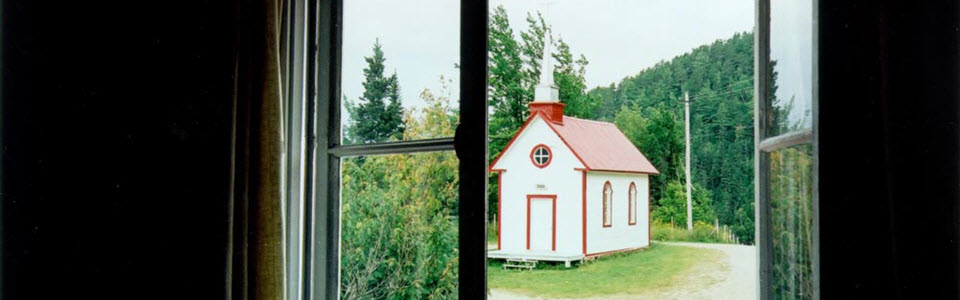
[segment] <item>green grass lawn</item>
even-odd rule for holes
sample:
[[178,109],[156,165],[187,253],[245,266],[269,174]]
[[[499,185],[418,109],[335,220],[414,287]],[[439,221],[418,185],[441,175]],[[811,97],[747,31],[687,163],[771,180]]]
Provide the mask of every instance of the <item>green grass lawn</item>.
[[531,296],[557,297],[561,296],[571,298],[621,294],[640,295],[672,288],[679,282],[693,286],[705,286],[712,282],[689,282],[690,277],[694,280],[705,281],[704,276],[691,276],[701,272],[727,267],[722,262],[723,253],[717,250],[657,244],[652,244],[649,249],[620,254],[609,255],[573,268],[565,269],[562,264],[545,266],[541,265],[534,271],[502,270],[502,262],[491,262],[488,266],[488,284],[491,289],[500,289]]

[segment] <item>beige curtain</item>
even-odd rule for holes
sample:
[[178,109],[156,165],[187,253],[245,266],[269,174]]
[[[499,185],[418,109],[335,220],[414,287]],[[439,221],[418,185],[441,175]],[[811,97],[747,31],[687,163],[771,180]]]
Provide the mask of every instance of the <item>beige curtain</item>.
[[227,299],[283,299],[283,233],[281,187],[282,161],[282,113],[280,41],[281,0],[252,0],[239,2],[236,8],[235,92],[233,117],[232,186],[230,205],[230,234],[227,267]]

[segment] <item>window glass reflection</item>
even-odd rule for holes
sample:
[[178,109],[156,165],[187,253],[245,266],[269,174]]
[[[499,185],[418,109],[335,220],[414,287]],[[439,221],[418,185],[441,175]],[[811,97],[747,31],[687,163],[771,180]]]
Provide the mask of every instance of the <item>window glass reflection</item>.
[[813,211],[812,207],[813,195],[813,163],[812,146],[808,144],[778,150],[769,154],[770,164],[769,184],[771,241],[772,245],[772,276],[771,281],[774,299],[811,299],[813,288],[811,255],[813,250]]
[[767,130],[766,136],[770,137],[796,130],[812,128],[812,105],[813,31],[812,1],[770,1],[770,62],[771,72],[770,85],[768,93]]

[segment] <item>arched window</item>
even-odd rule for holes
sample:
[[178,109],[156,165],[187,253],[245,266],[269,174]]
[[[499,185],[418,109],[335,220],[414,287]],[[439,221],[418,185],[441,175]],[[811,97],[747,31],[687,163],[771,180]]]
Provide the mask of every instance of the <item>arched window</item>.
[[629,187],[628,201],[629,205],[628,210],[629,217],[628,218],[628,225],[635,225],[637,221],[636,222],[637,216],[636,210],[637,204],[637,191],[635,183],[631,182],[630,189]]
[[612,227],[612,187],[608,180],[605,184],[603,190],[603,227]]

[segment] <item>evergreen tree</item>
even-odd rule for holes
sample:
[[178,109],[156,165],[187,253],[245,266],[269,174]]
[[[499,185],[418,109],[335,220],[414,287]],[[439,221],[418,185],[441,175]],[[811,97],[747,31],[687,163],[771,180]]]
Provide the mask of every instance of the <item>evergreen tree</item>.
[[[507,12],[502,6],[497,6],[490,14],[488,45],[488,100],[491,110],[489,125],[489,152],[491,160],[501,152],[506,144],[519,129],[529,116],[528,104],[534,100],[535,88],[539,81],[541,63],[545,41],[549,40],[546,35],[549,29],[541,14],[526,14],[527,29],[519,34],[521,39],[517,40],[509,23]],[[575,60],[568,45],[560,39],[552,56],[557,62],[554,68],[554,82],[559,88],[560,101],[567,104],[566,115],[592,119],[601,99],[587,94],[584,74],[588,60],[582,55]],[[497,188],[496,175],[491,175],[489,179],[488,204],[489,218],[494,218],[496,211],[496,195]]]
[[539,11],[535,17],[528,12],[526,20],[528,30],[521,32],[521,37],[522,45],[521,52],[524,58],[525,66],[522,71],[526,74],[524,85],[530,95],[530,100],[534,100],[533,96],[536,86],[539,82],[541,67],[541,61],[546,38],[546,33],[549,28],[546,23]]
[[596,112],[600,104],[599,98],[586,94],[585,67],[589,62],[582,53],[575,61],[571,51],[569,45],[559,38],[556,53],[552,54],[558,63],[555,68],[554,75],[554,80],[559,89],[559,97],[562,103],[566,104],[565,111],[566,115],[588,119],[592,119],[596,118]]
[[[641,71],[637,75],[625,78],[616,86],[596,88],[587,93],[598,98],[605,105],[599,111],[599,119],[615,118],[618,126],[662,173],[651,180],[651,201],[656,206],[669,181],[683,182],[683,124],[682,119],[683,107],[681,100],[684,92],[688,92],[694,101],[691,107],[691,173],[694,184],[709,191],[714,211],[721,224],[729,226],[743,243],[752,243],[754,235],[753,170],[753,33],[744,33],[697,48],[689,52]],[[666,113],[672,115],[676,125],[649,126],[649,122]],[[776,109],[766,117],[775,124],[785,118],[785,112]],[[789,110],[789,100],[784,103],[775,100],[783,110]],[[668,134],[665,128],[676,128],[668,130],[678,134]]]
[[[341,272],[340,293],[341,299],[457,299],[458,249],[457,225],[459,176],[457,172],[458,160],[452,150],[425,153],[384,155],[348,158],[342,161],[341,202]],[[417,112],[405,112],[405,140],[426,139],[451,136],[458,121],[458,116],[444,90],[437,94],[425,89],[420,96],[426,105]]]
[[378,39],[373,46],[373,56],[364,58],[368,65],[363,71],[365,78],[363,83],[364,91],[359,102],[355,104],[345,99],[345,105],[351,117],[345,135],[346,143],[365,143],[382,142],[390,140],[398,140],[402,138],[404,129],[403,114],[399,92],[398,78],[395,72],[389,76],[384,76],[385,64],[385,57]]
[[684,150],[683,138],[684,134],[682,120],[662,103],[656,106],[644,108],[625,108],[616,115],[614,122],[660,172],[660,175],[650,177],[649,193],[652,205],[659,204],[660,199],[664,197],[668,182],[683,182],[683,162]]
[[[539,83],[540,69],[543,50],[549,28],[541,14],[527,14],[527,29],[520,33],[520,41],[515,39],[506,11],[501,5],[492,10],[489,27],[488,48],[488,90],[489,104],[492,110],[490,121],[490,157],[496,156],[529,116],[528,104],[534,100],[535,88]],[[569,115],[587,118],[593,117],[599,105],[599,98],[586,93],[585,70],[588,61],[582,54],[575,60],[569,46],[562,39],[557,44],[557,51],[551,55],[558,62],[554,68],[554,83],[559,87],[560,101],[568,105],[566,110]]]
[[[521,55],[522,47],[515,39],[506,11],[502,6],[498,6],[492,12],[490,18],[488,41],[488,102],[492,110],[489,122],[488,133],[490,162],[504,148],[513,135],[523,124],[528,114],[527,105],[533,98],[533,90],[529,88],[530,84],[528,76],[524,69],[525,62]],[[488,178],[488,217],[494,220],[497,210],[497,185],[496,174],[491,174]]]
[[520,56],[523,49],[514,38],[505,9],[501,6],[497,6],[491,15],[488,49],[489,54],[488,65],[488,102],[492,109],[492,114],[490,120],[490,155],[495,156],[503,148],[512,136],[524,122],[529,112],[527,106],[533,97],[533,91],[529,73],[524,70],[525,60]]

